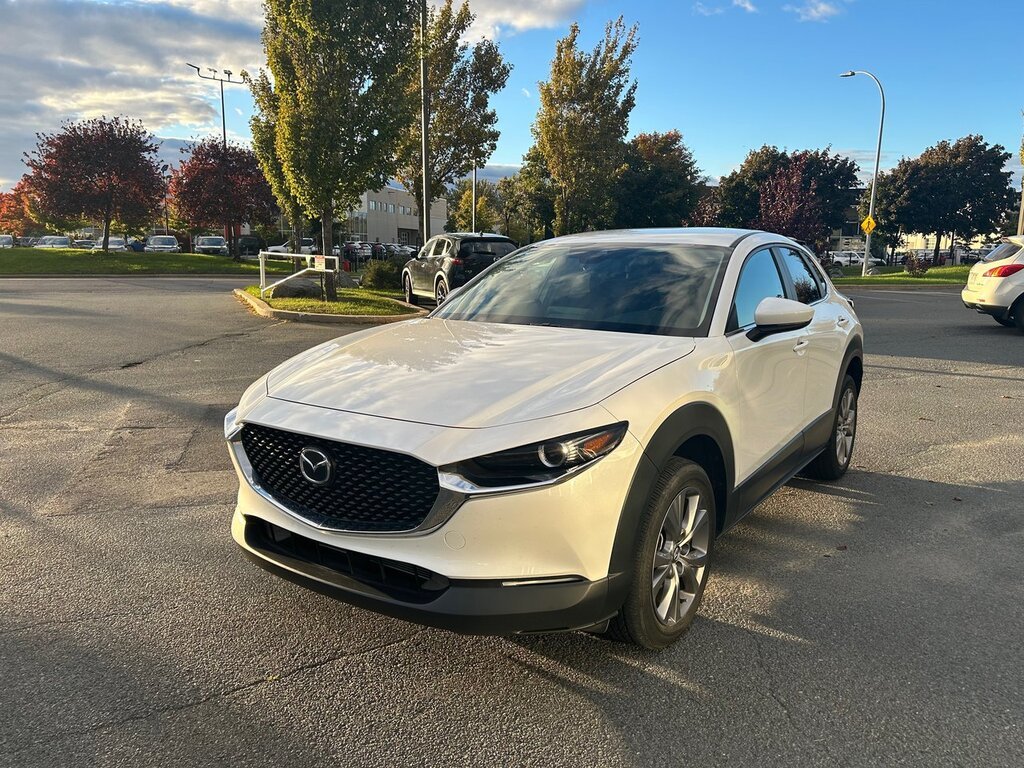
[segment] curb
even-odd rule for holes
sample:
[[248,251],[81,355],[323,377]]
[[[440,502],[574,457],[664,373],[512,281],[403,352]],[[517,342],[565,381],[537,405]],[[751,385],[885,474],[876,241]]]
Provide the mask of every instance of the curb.
[[[239,299],[246,303],[259,315],[267,318],[300,322],[309,322],[323,324],[348,324],[379,325],[413,319],[424,316],[427,311],[419,309],[413,313],[398,315],[340,315],[280,310],[272,308],[265,302],[249,294],[242,289],[234,289],[233,294]],[[388,299],[402,306],[410,307],[412,306],[393,299]]]

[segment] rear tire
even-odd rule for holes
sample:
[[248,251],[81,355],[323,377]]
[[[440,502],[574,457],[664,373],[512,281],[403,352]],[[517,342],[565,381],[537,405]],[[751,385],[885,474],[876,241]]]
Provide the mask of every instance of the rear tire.
[[447,284],[445,280],[442,278],[435,283],[435,301],[437,305],[443,304],[449,292]]
[[1018,298],[1011,309],[1012,314],[1017,328],[1020,332],[1024,333],[1024,295],[1023,297]]
[[411,279],[410,275],[407,272],[403,277],[403,287],[406,303],[410,304],[417,307],[420,301],[413,291]]
[[858,392],[854,379],[848,373],[844,378],[837,405],[835,409],[830,439],[825,449],[800,473],[806,477],[818,480],[829,481],[837,480],[845,474],[851,461],[856,437]]
[[673,457],[655,483],[640,525],[637,550],[632,570],[628,596],[618,615],[611,620],[607,631],[610,638],[655,650],[665,648],[686,633],[697,612],[707,581],[717,519],[714,494],[707,473],[697,463]]
[[993,315],[993,319],[999,324],[1004,327],[1016,327],[1016,322],[1012,317],[1008,318],[1002,318],[994,316]]

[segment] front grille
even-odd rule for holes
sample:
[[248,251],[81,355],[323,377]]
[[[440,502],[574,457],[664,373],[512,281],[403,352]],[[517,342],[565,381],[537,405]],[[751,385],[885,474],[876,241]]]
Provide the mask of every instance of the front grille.
[[330,546],[292,533],[259,518],[247,517],[245,535],[247,544],[259,551],[326,569],[330,574],[306,568],[310,575],[326,577],[329,583],[356,589],[354,584],[345,583],[346,577],[363,586],[404,602],[415,603],[426,603],[436,599],[449,585],[449,580],[444,576],[413,565]]
[[[319,526],[343,530],[374,532],[391,532],[413,530],[422,523],[433,506],[439,492],[437,473],[435,468],[411,456],[312,437],[254,424],[245,424],[241,433],[242,446],[254,471],[254,480],[272,497],[290,510]],[[315,448],[327,455],[333,463],[332,479],[325,485],[316,485],[308,481],[300,471],[300,452],[307,447]]]

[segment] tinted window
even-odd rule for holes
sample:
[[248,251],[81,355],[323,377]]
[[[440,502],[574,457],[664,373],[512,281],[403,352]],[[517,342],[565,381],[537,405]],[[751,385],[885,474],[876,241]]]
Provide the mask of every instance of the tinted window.
[[800,253],[791,248],[781,246],[778,250],[787,269],[792,279],[796,293],[796,300],[806,304],[812,303],[821,299],[823,294],[818,280]]
[[1009,258],[1017,254],[1021,247],[1011,242],[1004,242],[991,251],[990,253],[983,257],[983,261],[987,262],[991,262]]
[[431,314],[446,319],[580,328],[666,335],[705,335],[717,279],[729,249],[719,247],[675,244],[605,244],[563,245],[555,243],[525,247],[496,263]]
[[516,249],[516,245],[511,242],[500,240],[481,240],[464,240],[460,243],[459,250],[459,256],[470,256],[476,254],[486,254],[501,257],[507,255]]
[[770,250],[766,249],[757,252],[750,256],[743,266],[737,286],[729,326],[730,330],[753,324],[756,307],[764,298],[771,297],[785,298],[785,293],[782,281]]
[[169,236],[158,236],[149,238],[152,245],[161,246],[177,245],[176,238]]

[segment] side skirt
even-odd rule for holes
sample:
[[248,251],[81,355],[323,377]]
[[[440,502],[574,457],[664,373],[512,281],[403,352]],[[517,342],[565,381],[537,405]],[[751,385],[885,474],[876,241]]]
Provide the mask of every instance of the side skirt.
[[733,527],[758,505],[798,473],[824,450],[828,443],[834,418],[833,412],[829,411],[818,418],[752,475],[735,489],[733,496],[734,501],[725,522],[723,533]]

